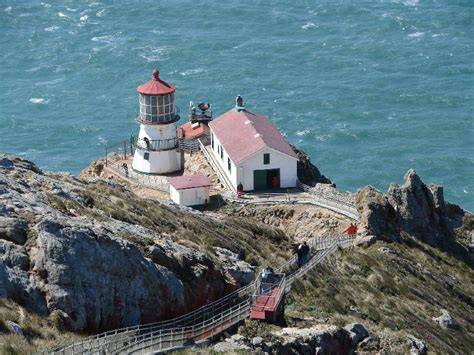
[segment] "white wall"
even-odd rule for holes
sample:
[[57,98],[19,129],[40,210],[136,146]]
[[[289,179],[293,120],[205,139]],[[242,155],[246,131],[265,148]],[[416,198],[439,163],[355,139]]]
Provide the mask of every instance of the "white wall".
[[148,138],[150,140],[162,140],[176,138],[177,136],[176,127],[176,123],[168,124],[145,125],[141,124],[138,139]]
[[[182,157],[181,153],[177,150],[155,151],[148,151],[140,149],[136,149],[135,152],[132,166],[134,170],[145,173],[154,174],[160,174],[173,172],[181,170],[181,163]],[[144,159],[144,154],[149,152],[149,159],[147,160]]]
[[[224,159],[221,159],[217,149],[220,144],[220,142],[214,133],[214,148],[212,150],[222,168],[225,172],[236,189],[240,181],[244,187],[244,191],[250,191],[254,190],[254,170],[259,170],[280,169],[280,188],[289,188],[296,187],[297,179],[297,159],[286,155],[278,151],[269,148],[265,148],[241,162],[236,166],[232,161],[231,173],[228,172],[227,161],[228,155],[224,148]],[[263,156],[266,152],[270,154],[270,164],[263,164]],[[211,135],[213,132],[211,128]]]
[[[154,174],[160,174],[173,172],[181,170],[182,166],[182,155],[177,149],[173,150],[159,151],[147,151],[143,149],[136,149],[135,152],[132,166],[134,170],[145,173]],[[147,125],[140,124],[139,138],[141,140],[146,137],[150,140],[162,140],[176,138],[176,124],[169,124]],[[144,156],[145,153],[149,153],[149,159],[145,161]]]
[[172,201],[180,205],[189,206],[194,206],[206,204],[210,201],[209,195],[210,187],[202,187],[186,189],[177,190],[172,186],[170,184],[170,197]]
[[[244,191],[250,191],[254,189],[254,170],[261,170],[280,169],[280,188],[289,188],[296,187],[297,177],[297,159],[288,156],[270,148],[264,148],[264,149],[256,153],[239,164],[238,171],[239,169],[239,177],[244,187]],[[270,164],[263,164],[263,157],[265,153],[270,154]]]
[[[229,174],[228,165],[228,159],[230,159],[230,158],[224,148],[223,160],[218,152],[218,147],[221,146],[223,150],[223,148],[220,144],[220,143],[215,134],[214,135],[214,149],[212,149],[213,152],[216,158],[216,159],[225,173],[226,173],[235,189],[237,189],[238,182],[237,181],[237,169],[235,165],[231,160],[231,171]],[[213,133],[213,132],[211,128],[211,137]]]

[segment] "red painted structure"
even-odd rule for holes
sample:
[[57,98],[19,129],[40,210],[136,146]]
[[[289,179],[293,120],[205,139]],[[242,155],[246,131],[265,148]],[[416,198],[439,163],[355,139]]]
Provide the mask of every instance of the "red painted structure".
[[137,91],[141,94],[148,95],[163,95],[172,93],[176,90],[175,86],[164,81],[159,78],[159,70],[155,68],[152,73],[152,80],[149,81],[137,87]]
[[284,294],[286,285],[285,274],[271,274],[266,281],[260,279],[257,285],[257,291],[253,298],[253,303],[250,310],[250,319],[254,319],[263,320],[274,323],[283,312]]

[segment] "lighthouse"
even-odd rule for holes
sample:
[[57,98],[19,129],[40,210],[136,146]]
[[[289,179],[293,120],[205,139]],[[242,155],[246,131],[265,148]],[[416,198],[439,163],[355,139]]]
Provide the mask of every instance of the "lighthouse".
[[136,118],[136,122],[140,124],[140,129],[136,145],[132,166],[135,171],[148,174],[160,174],[176,172],[182,169],[183,156],[179,149],[176,128],[176,123],[180,117],[174,104],[174,95],[176,87],[160,79],[158,70],[154,68],[151,80],[137,87],[139,95],[139,114]]

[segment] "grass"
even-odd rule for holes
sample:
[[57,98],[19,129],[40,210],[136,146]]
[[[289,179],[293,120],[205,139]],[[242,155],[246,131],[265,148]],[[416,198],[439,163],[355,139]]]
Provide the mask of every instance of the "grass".
[[[469,353],[474,347],[474,339],[470,334],[474,334],[474,276],[471,265],[463,259],[423,244],[405,235],[405,243],[398,243],[387,244],[379,242],[366,249],[356,249],[350,252],[338,253],[331,257],[330,261],[322,264],[308,274],[304,280],[296,283],[286,300],[286,315],[288,324],[297,324],[300,317],[314,317],[319,321],[334,324],[345,324],[356,321],[364,324],[370,332],[383,341],[392,336],[400,346],[401,339],[409,333],[427,342],[431,351],[438,353]],[[431,319],[440,315],[442,308],[447,309],[460,326],[458,330],[450,329],[442,329]],[[390,248],[396,254],[380,252],[381,247]]]
[[[53,312],[50,316],[46,317],[31,313],[11,300],[0,299],[0,332],[5,333],[0,335],[0,354],[29,354],[36,350],[44,349],[52,347],[60,343],[64,343],[79,339],[82,336],[61,330],[61,325],[57,317],[57,313]],[[25,337],[10,333],[6,325],[7,320],[19,324],[23,331]]]

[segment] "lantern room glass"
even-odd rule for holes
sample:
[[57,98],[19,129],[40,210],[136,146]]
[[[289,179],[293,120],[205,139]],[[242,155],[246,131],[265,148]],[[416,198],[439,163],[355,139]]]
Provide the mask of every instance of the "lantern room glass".
[[140,112],[140,117],[141,121],[157,123],[163,122],[169,122],[175,120],[176,116],[174,106],[174,93],[163,95],[148,95],[140,94],[139,98]]

